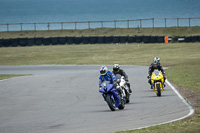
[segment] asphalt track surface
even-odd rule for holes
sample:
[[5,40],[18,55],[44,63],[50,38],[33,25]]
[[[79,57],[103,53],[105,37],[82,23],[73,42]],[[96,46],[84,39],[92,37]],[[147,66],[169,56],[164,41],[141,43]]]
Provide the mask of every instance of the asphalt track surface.
[[[135,129],[159,124],[179,119],[188,115],[190,111],[188,107],[167,84],[161,97],[157,97],[155,92],[152,90],[147,82],[147,75],[148,67],[142,66],[121,66],[121,68],[125,70],[129,77],[129,79],[133,93],[130,99],[130,103],[126,105],[124,110],[111,111],[101,95],[98,91],[98,81],[100,65],[81,66],[69,65],[44,65],[40,66],[0,66],[0,74],[34,74],[31,76],[27,76],[11,78],[9,79],[0,81],[0,133],[75,133],[79,132],[84,133],[103,133]],[[111,70],[111,66],[107,67]]]

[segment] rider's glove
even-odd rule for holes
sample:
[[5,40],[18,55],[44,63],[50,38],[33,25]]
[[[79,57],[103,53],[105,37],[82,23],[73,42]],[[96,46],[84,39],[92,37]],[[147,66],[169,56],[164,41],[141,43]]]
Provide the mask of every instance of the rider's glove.
[[165,77],[165,71],[163,74],[163,77]]
[[103,87],[99,86],[99,91],[100,93],[100,89]]

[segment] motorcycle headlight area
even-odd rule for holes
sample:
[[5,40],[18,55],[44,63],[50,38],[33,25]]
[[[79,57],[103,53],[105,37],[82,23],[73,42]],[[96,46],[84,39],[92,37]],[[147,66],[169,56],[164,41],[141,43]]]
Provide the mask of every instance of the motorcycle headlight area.
[[154,80],[154,83],[161,82],[161,80]]

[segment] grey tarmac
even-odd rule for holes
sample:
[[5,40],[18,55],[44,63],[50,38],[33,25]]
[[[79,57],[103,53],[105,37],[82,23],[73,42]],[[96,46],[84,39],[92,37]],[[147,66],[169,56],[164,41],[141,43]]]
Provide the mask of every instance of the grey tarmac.
[[[0,133],[79,133],[103,133],[128,130],[155,125],[178,119],[187,115],[190,111],[188,108],[171,88],[167,85],[161,97],[157,97],[156,93],[152,90],[147,82],[148,66],[120,66],[128,74],[131,87],[133,92],[130,98],[130,103],[126,105],[124,110],[111,111],[101,95],[98,91],[98,82],[100,65],[32,65],[20,66],[0,66],[0,74],[33,74],[30,76],[25,76],[12,78],[0,81]],[[108,66],[109,70],[112,70],[112,66]]]

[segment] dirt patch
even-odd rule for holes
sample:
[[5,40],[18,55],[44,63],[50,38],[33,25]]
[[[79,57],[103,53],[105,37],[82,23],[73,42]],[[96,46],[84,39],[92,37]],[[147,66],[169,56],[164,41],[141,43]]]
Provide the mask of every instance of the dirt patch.
[[183,88],[179,87],[176,86],[176,88],[183,97],[189,102],[190,102],[190,103],[195,110],[196,115],[197,114],[200,114],[200,96],[196,94],[194,94],[196,93],[187,88]]
[[[180,94],[190,103],[195,110],[196,115],[197,114],[200,114],[200,96],[198,95],[190,89],[189,88],[185,88],[179,87],[174,84],[173,85]],[[168,66],[164,67],[164,69],[168,69],[173,67],[175,66]]]

